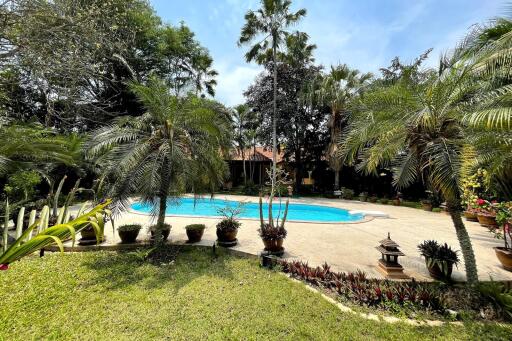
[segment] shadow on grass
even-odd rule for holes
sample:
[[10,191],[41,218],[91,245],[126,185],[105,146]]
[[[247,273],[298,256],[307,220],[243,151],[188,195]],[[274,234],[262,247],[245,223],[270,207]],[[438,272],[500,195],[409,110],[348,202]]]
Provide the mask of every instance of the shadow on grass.
[[163,252],[177,252],[174,260],[157,265],[142,260],[132,252],[102,253],[92,261],[83,262],[83,266],[93,271],[91,278],[82,284],[83,288],[100,286],[108,290],[122,290],[132,286],[137,286],[147,289],[155,289],[165,287],[170,287],[176,292],[198,277],[209,276],[229,280],[235,277],[232,268],[229,263],[234,256],[230,255],[224,250],[217,248],[215,256],[210,248],[183,246],[164,246]]

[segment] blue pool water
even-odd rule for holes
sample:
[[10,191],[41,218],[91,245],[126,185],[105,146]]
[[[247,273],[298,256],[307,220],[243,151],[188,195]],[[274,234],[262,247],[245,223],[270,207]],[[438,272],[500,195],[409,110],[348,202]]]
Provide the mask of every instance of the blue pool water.
[[[359,213],[355,214],[351,214],[348,210],[325,206],[304,204],[290,203],[287,218],[288,221],[328,222],[355,222],[363,219],[364,215]],[[204,198],[195,200],[192,198],[181,198],[176,201],[169,201],[166,213],[167,215],[184,216],[203,216],[220,217],[218,209],[228,206],[235,207],[239,204],[237,201]],[[238,216],[241,218],[259,218],[259,204],[247,202],[243,207],[243,212]],[[130,207],[135,211],[146,213],[152,212],[152,207],[139,202],[134,202]],[[273,208],[273,215],[275,219],[279,212],[279,203],[274,201]],[[263,211],[266,218],[268,214],[268,204],[264,203]],[[282,205],[282,210],[284,210],[285,203],[283,200]]]

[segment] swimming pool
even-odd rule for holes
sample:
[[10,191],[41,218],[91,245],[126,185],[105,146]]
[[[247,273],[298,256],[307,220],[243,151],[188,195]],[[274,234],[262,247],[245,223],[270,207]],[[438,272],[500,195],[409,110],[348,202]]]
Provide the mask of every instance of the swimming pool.
[[[332,207],[306,204],[290,203],[287,218],[288,221],[318,222],[330,223],[351,222],[357,222],[364,219],[364,214],[360,213],[351,214],[348,210]],[[177,200],[169,201],[166,214],[173,216],[190,216],[213,217],[219,217],[218,209],[228,206],[235,207],[239,204],[237,201],[218,199],[203,198],[194,200],[193,198],[181,198]],[[243,210],[239,217],[242,218],[259,219],[259,203],[245,202]],[[144,213],[150,213],[152,210],[152,206],[139,202],[135,202],[130,206],[133,211]],[[275,219],[279,212],[279,203],[274,201],[273,208],[273,215]],[[268,217],[268,204],[264,203],[263,211],[264,217]],[[282,211],[286,202],[282,201]]]

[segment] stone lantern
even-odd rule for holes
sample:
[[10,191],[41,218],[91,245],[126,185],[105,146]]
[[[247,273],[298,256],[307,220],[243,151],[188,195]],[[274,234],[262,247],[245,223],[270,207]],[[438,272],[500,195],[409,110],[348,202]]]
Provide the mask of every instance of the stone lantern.
[[403,272],[403,268],[398,262],[398,257],[405,255],[399,249],[399,245],[391,239],[388,231],[388,237],[385,239],[380,241],[380,245],[375,248],[381,253],[381,258],[378,263],[378,269],[386,278],[393,279],[408,279],[409,277]]

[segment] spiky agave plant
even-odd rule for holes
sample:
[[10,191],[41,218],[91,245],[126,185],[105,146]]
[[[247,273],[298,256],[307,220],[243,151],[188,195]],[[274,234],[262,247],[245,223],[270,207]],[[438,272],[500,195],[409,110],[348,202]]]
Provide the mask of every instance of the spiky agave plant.
[[76,233],[87,227],[91,226],[95,231],[97,238],[103,235],[105,222],[104,215],[110,215],[110,210],[106,209],[112,200],[108,200],[103,203],[96,206],[89,212],[79,216],[77,218],[66,223],[58,224],[43,230],[30,239],[33,232],[39,225],[37,221],[27,228],[23,233],[0,257],[0,268],[7,269],[9,264],[45,247],[56,243],[62,253],[64,250],[63,245],[63,241],[70,239],[75,243]]

